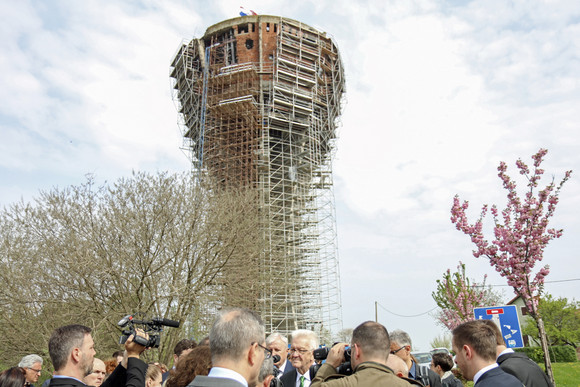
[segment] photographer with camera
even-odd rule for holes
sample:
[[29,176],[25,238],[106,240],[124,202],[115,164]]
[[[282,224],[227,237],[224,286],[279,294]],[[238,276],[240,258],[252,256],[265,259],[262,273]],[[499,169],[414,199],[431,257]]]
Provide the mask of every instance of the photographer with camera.
[[384,386],[407,387],[412,385],[405,380],[396,376],[386,364],[390,349],[390,342],[388,332],[384,326],[375,322],[367,321],[354,328],[351,345],[351,365],[354,372],[350,377],[338,374],[336,370],[345,360],[345,349],[348,344],[344,343],[335,344],[330,350],[325,363],[319,369],[310,387],[347,387],[380,385]]

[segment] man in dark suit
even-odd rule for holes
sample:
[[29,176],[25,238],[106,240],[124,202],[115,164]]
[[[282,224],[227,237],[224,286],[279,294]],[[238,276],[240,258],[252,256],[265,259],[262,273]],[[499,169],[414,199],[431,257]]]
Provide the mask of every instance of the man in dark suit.
[[235,308],[222,311],[214,322],[210,331],[210,347],[213,366],[207,376],[198,375],[187,387],[254,387],[258,382],[258,375],[265,358],[270,357],[271,353],[265,346],[265,327],[260,317],[250,309]]
[[290,360],[294,369],[283,375],[280,380],[285,387],[309,387],[312,379],[309,371],[314,362],[313,350],[317,348],[319,345],[318,337],[315,332],[303,329],[292,331],[292,336],[291,347],[289,351]]
[[518,353],[507,347],[499,327],[492,320],[482,320],[493,329],[496,336],[496,344],[497,362],[502,370],[517,377],[526,387],[554,387],[545,372],[533,361],[524,353]]
[[[49,341],[49,352],[55,371],[48,387],[86,387],[83,378],[91,373],[95,354],[94,343],[91,333],[91,329],[85,326],[75,324],[57,328],[52,334]],[[146,348],[134,342],[131,335],[125,344],[127,360],[118,366],[102,385],[102,387],[145,387],[145,375],[148,365],[139,359],[140,355]]]
[[288,358],[288,339],[284,336],[279,333],[275,332],[266,337],[266,345],[272,352],[272,356],[278,355],[280,358],[280,360],[274,364],[280,372],[278,375],[278,379],[284,374],[290,372],[295,369],[292,365]]
[[474,387],[522,387],[522,383],[518,379],[502,370],[496,362],[496,339],[494,331],[487,324],[482,321],[470,321],[460,325],[453,330],[452,349],[456,353],[455,360],[463,375],[466,379],[474,381]]

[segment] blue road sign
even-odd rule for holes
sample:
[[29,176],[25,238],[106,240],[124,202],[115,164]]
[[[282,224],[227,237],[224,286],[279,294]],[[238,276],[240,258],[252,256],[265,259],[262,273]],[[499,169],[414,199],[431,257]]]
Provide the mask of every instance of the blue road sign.
[[489,319],[496,323],[500,329],[504,338],[507,348],[520,348],[524,346],[517,310],[515,305],[510,305],[508,306],[499,306],[478,308],[474,308],[474,315],[476,320],[485,319]]

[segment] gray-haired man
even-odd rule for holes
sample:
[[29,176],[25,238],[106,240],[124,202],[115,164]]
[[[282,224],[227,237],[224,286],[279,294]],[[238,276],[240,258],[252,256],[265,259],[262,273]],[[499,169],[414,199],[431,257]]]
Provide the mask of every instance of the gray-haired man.
[[255,386],[258,382],[258,375],[265,358],[271,356],[271,352],[265,347],[265,327],[260,317],[249,309],[235,308],[222,311],[214,322],[210,331],[210,346],[212,362],[212,367],[207,377],[199,375],[187,386],[192,387],[212,387],[216,386],[229,387],[242,387]]
[[38,355],[34,354],[30,354],[22,358],[18,366],[24,369],[26,373],[26,385],[33,386],[38,380],[42,370],[43,359]]

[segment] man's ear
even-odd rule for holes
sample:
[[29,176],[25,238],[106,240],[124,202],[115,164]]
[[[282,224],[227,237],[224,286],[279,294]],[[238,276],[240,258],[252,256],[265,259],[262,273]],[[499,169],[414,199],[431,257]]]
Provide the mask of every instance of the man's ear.
[[462,349],[464,351],[466,359],[470,359],[471,360],[473,356],[473,352],[470,346],[466,344],[465,344]]
[[274,377],[273,375],[269,375],[264,379],[263,383],[263,387],[269,387]]
[[257,355],[257,351],[258,345],[257,343],[253,343],[250,347],[248,351],[248,361],[251,366],[253,366],[257,361],[256,357]]
[[361,358],[362,354],[361,348],[358,344],[354,343],[353,346],[355,350],[355,359],[357,359],[357,360]]
[[76,363],[80,362],[80,361],[82,357],[80,348],[73,348],[72,352],[71,353],[71,358],[74,360],[72,361]]

